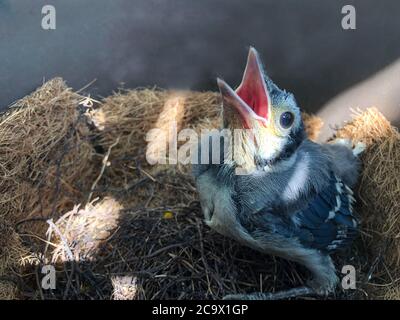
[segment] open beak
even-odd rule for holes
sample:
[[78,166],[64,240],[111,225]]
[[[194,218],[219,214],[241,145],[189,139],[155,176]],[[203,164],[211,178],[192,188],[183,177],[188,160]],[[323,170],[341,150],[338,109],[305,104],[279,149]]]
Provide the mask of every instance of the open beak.
[[249,51],[246,68],[240,85],[235,91],[221,79],[217,80],[224,102],[234,107],[240,115],[246,128],[251,128],[251,120],[254,119],[261,121],[265,124],[268,120],[270,108],[270,98],[266,86],[260,61],[256,50],[252,46]]

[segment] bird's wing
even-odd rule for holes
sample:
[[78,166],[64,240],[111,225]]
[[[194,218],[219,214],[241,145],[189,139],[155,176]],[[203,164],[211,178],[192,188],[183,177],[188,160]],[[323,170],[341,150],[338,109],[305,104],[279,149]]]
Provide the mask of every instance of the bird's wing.
[[333,173],[327,186],[312,199],[306,208],[298,212],[293,216],[296,223],[296,234],[300,241],[303,245],[329,252],[337,250],[349,246],[354,238],[357,234],[357,221],[353,213],[353,202],[354,204],[353,192],[338,178]]

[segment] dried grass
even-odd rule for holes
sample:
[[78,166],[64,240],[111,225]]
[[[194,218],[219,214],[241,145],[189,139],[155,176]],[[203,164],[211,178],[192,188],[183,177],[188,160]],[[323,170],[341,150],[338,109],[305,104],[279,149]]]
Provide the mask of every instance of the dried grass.
[[371,274],[371,286],[378,291],[378,295],[382,297],[395,296],[400,299],[399,291],[400,277],[400,132],[392,126],[376,108],[371,108],[362,113],[358,112],[354,120],[336,133],[338,137],[352,138],[356,141],[364,141],[367,145],[367,149],[362,156],[363,168],[359,183],[358,195],[360,199],[359,211],[362,219],[363,239],[373,269]]
[[16,300],[21,298],[19,295],[19,291],[17,285],[12,282],[8,281],[4,281],[0,280],[0,300]]
[[8,115],[1,118],[0,127],[0,177],[0,201],[2,215],[18,223],[20,219],[43,218],[54,216],[70,207],[74,202],[74,195],[79,194],[80,190],[74,183],[79,180],[83,182],[90,172],[88,163],[92,160],[93,149],[88,138],[88,131],[78,107],[82,97],[74,92],[66,86],[62,79],[57,78],[46,83],[38,90],[13,105]]
[[[121,91],[88,108],[78,107],[83,97],[67,88],[61,79],[54,79],[28,97],[17,103],[16,109],[1,119],[0,127],[0,152],[0,174],[6,178],[0,181],[2,220],[16,239],[1,239],[8,253],[20,241],[19,258],[8,255],[9,264],[4,263],[5,253],[0,254],[0,276],[12,274],[13,266],[18,266],[19,297],[33,299],[217,299],[228,293],[278,290],[302,284],[307,272],[290,262],[255,252],[217,234],[204,225],[194,184],[187,167],[175,165],[149,165],[145,158],[146,153],[157,154],[160,147],[157,143],[146,145],[146,132],[155,127],[169,129],[174,122],[178,129],[191,127],[198,131],[204,128],[218,127],[220,108],[217,93],[176,92],[148,89]],[[355,265],[359,274],[366,275],[372,270],[372,282],[379,276],[376,269],[371,268],[376,257],[370,249],[374,243],[370,239],[370,233],[389,234],[398,229],[383,218],[385,227],[367,222],[366,236],[359,240],[349,257],[337,256],[338,266],[349,263]],[[57,267],[57,289],[52,291],[42,290],[38,284],[40,277],[40,265],[51,262]],[[338,292],[336,298],[364,298],[368,295],[377,296],[367,275],[360,280],[360,289],[349,292]],[[376,173],[364,158],[365,167],[359,195],[367,202],[362,207],[371,206],[370,185],[366,177]],[[314,138],[322,123],[315,117],[305,116],[307,127]],[[364,157],[383,156],[398,157],[389,146],[384,153],[371,152],[372,146]],[[376,143],[383,148],[395,132],[391,129]],[[356,127],[351,134],[351,124],[337,135],[351,135],[358,139]],[[385,215],[394,217],[389,204],[385,203]],[[382,191],[388,180],[379,182]],[[370,213],[363,212],[363,217],[369,221]],[[385,266],[391,267],[394,263],[391,258]],[[392,186],[387,186],[386,192],[393,192]],[[362,129],[362,122],[353,122]],[[50,223],[49,234],[44,235]]]
[[122,208],[118,202],[110,198],[105,198],[100,201],[94,200],[89,203],[82,210],[78,205],[58,219],[56,223],[49,221],[50,227],[48,231],[48,238],[51,238],[51,232],[55,233],[55,240],[57,244],[52,254],[52,263],[72,261],[80,262],[85,261],[92,261],[96,259],[103,244],[108,241],[112,234],[118,228],[119,215]]
[[136,297],[137,288],[136,285],[136,278],[131,276],[117,276],[111,279],[113,288],[112,299],[115,300],[134,300]]
[[[79,111],[79,103],[82,97],[67,87],[62,79],[56,78],[46,83],[32,94],[15,103],[8,112],[0,117],[0,213],[1,225],[7,225],[7,232],[1,234],[0,242],[7,241],[8,245],[4,245],[0,253],[0,277],[7,269],[33,262],[42,242],[37,240],[47,228],[45,221],[50,217],[55,218],[81,200],[79,196],[82,190],[86,190],[85,181],[90,182],[91,167],[90,163],[93,155],[92,146],[89,140],[89,132]],[[32,255],[26,252],[33,248],[35,253]],[[18,232],[10,235],[11,230]]]

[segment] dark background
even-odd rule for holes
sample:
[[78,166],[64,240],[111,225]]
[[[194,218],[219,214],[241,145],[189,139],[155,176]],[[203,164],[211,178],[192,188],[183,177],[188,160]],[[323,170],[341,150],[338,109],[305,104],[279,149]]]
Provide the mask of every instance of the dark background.
[[[249,44],[255,46],[260,53],[270,76],[281,86],[293,92],[304,109],[315,112],[319,111],[329,125],[341,121],[349,116],[348,108],[376,105],[394,122],[400,119],[400,64],[397,60],[400,55],[400,1],[392,0],[323,1],[317,0],[201,0],[197,1],[177,0],[0,0],[0,109],[33,90],[46,79],[61,75],[73,88],[79,89],[94,79],[98,80],[89,88],[93,95],[106,96],[122,84],[128,88],[155,85],[166,88],[182,88],[200,90],[216,90],[215,77],[220,76],[234,86],[240,82]],[[56,6],[57,30],[42,30],[41,25],[41,9],[46,3]],[[357,15],[357,30],[343,30],[341,26],[342,15],[341,8],[347,4],[355,5]]]

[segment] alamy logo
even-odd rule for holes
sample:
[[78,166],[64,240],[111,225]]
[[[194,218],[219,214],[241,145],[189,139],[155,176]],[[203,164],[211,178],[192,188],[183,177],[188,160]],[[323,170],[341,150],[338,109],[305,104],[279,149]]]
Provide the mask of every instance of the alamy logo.
[[44,276],[42,279],[41,283],[42,289],[46,290],[53,289],[53,290],[56,289],[56,274],[55,267],[51,265],[44,265],[41,270],[41,273],[45,275]]
[[44,7],[43,5],[41,12],[43,16],[41,21],[41,25],[42,29],[47,30],[55,30],[56,28],[56,10],[54,6],[50,5],[45,5]]
[[159,164],[203,164],[201,165],[228,163],[235,163],[238,167],[235,174],[247,174],[247,170],[242,170],[241,166],[246,165],[245,160],[242,156],[244,152],[242,143],[244,140],[248,141],[248,146],[254,151],[260,144],[261,140],[254,129],[224,129],[220,130],[216,129],[203,129],[199,134],[193,129],[189,128],[183,129],[178,132],[177,125],[174,121],[168,129],[154,128],[149,131],[146,136],[147,145],[146,152],[146,159],[148,163],[152,165]]
[[347,290],[350,289],[356,289],[356,271],[354,266],[352,265],[344,265],[342,268],[341,273],[345,275],[342,279],[342,280],[341,284],[343,289]]
[[342,22],[341,22],[343,30],[352,30],[356,29],[356,10],[354,6],[350,5],[346,5],[342,7],[341,13],[345,15],[342,19]]

